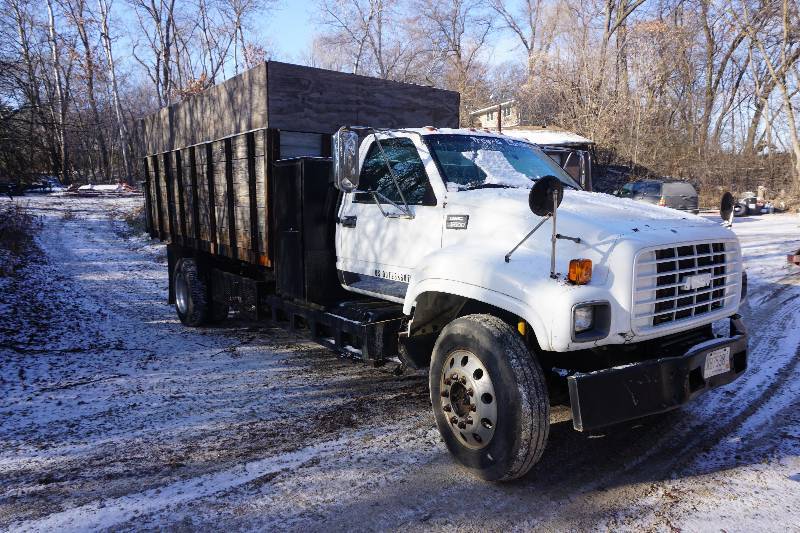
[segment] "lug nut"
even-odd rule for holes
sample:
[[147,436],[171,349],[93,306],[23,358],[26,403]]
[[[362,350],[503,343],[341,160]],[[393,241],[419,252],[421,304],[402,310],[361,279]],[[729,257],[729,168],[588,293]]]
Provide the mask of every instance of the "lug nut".
[[470,411],[472,412],[476,412],[477,408],[478,407],[474,404],[473,403],[470,407]]
[[449,392],[445,390],[441,392],[441,396],[447,398],[445,397],[449,397]]
[[443,406],[443,410],[446,412],[450,412],[452,409],[450,405],[448,404]]
[[456,424],[458,422],[458,418],[455,416],[454,416],[450,418],[451,425],[452,424]]
[[458,375],[457,373],[453,373],[451,376],[451,379],[457,381],[458,381]]
[[460,380],[460,381],[462,385],[466,385],[467,381],[465,376],[464,378],[463,375]]
[[471,417],[467,417],[465,420],[466,424],[470,424],[469,425],[473,424],[473,419]]
[[458,423],[458,427],[461,429],[465,429],[466,427],[465,421],[464,423],[463,421]]
[[444,384],[447,386],[450,386],[452,382],[453,381],[449,378],[447,378],[444,380]]

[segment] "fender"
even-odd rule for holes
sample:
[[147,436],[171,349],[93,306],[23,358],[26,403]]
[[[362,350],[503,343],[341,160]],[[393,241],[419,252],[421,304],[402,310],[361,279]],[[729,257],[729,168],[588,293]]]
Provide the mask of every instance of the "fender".
[[[570,338],[571,307],[576,300],[608,299],[607,270],[604,265],[599,267],[590,285],[578,286],[568,284],[563,280],[550,279],[550,257],[539,250],[523,247],[518,250],[509,264],[503,260],[507,250],[502,244],[466,245],[461,243],[437,251],[425,256],[411,277],[404,301],[404,313],[409,316],[422,294],[428,292],[444,293],[479,301],[511,313],[524,319],[531,327],[541,348],[548,351],[564,351],[577,348]],[[557,272],[565,272],[569,258],[577,253],[564,252],[557,258]],[[584,250],[580,255],[597,259],[602,256],[596,251]],[[611,239],[609,246],[617,240]]]
[[410,315],[420,295],[427,292],[438,292],[468,298],[488,304],[519,316],[526,320],[533,330],[542,349],[550,350],[550,340],[547,327],[539,314],[523,301],[508,295],[480,286],[458,280],[438,278],[428,278],[423,280],[413,281],[407,292],[403,310],[406,315]]

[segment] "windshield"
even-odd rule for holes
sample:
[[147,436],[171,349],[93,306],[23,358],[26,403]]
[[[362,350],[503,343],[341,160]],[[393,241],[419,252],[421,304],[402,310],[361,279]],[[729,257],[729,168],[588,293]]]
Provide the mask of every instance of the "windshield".
[[504,187],[531,188],[534,182],[540,178],[549,175],[555,176],[566,185],[576,189],[581,188],[557,163],[536,147],[524,141],[486,136],[456,135],[432,135],[425,138],[438,163],[449,191],[457,191],[488,187]]

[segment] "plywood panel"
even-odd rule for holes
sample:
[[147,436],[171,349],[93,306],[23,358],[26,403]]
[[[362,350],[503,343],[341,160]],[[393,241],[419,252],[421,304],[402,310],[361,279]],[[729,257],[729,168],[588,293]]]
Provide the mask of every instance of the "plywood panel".
[[189,98],[165,108],[143,119],[140,129],[145,154],[156,154],[213,140],[267,126],[266,62]]
[[[378,127],[403,127],[431,125],[441,127],[458,127],[459,95],[455,92],[355,75],[271,61],[258,66],[224,82],[148,116],[137,126],[146,154],[156,154],[267,127],[285,130],[329,134],[345,124],[370,125]],[[241,157],[238,150],[233,157]],[[255,153],[264,153],[259,147]]]
[[271,61],[267,65],[268,127],[283,130],[331,134],[344,125],[368,125],[378,127],[408,127],[430,125],[440,127],[457,127],[459,114],[459,93],[415,85]]

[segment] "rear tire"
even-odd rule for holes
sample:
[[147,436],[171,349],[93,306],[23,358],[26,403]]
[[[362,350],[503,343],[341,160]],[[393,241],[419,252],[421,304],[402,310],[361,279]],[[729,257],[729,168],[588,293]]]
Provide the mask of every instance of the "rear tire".
[[175,298],[175,308],[182,323],[188,326],[195,327],[203,325],[209,316],[209,298],[207,285],[200,273],[196,261],[190,258],[181,258],[176,265],[174,276]]
[[543,373],[539,364],[515,329],[495,316],[480,314],[457,318],[444,328],[434,347],[429,379],[431,399],[438,428],[451,454],[462,464],[481,478],[494,481],[506,481],[522,477],[538,462],[545,448],[549,431],[549,398]]

